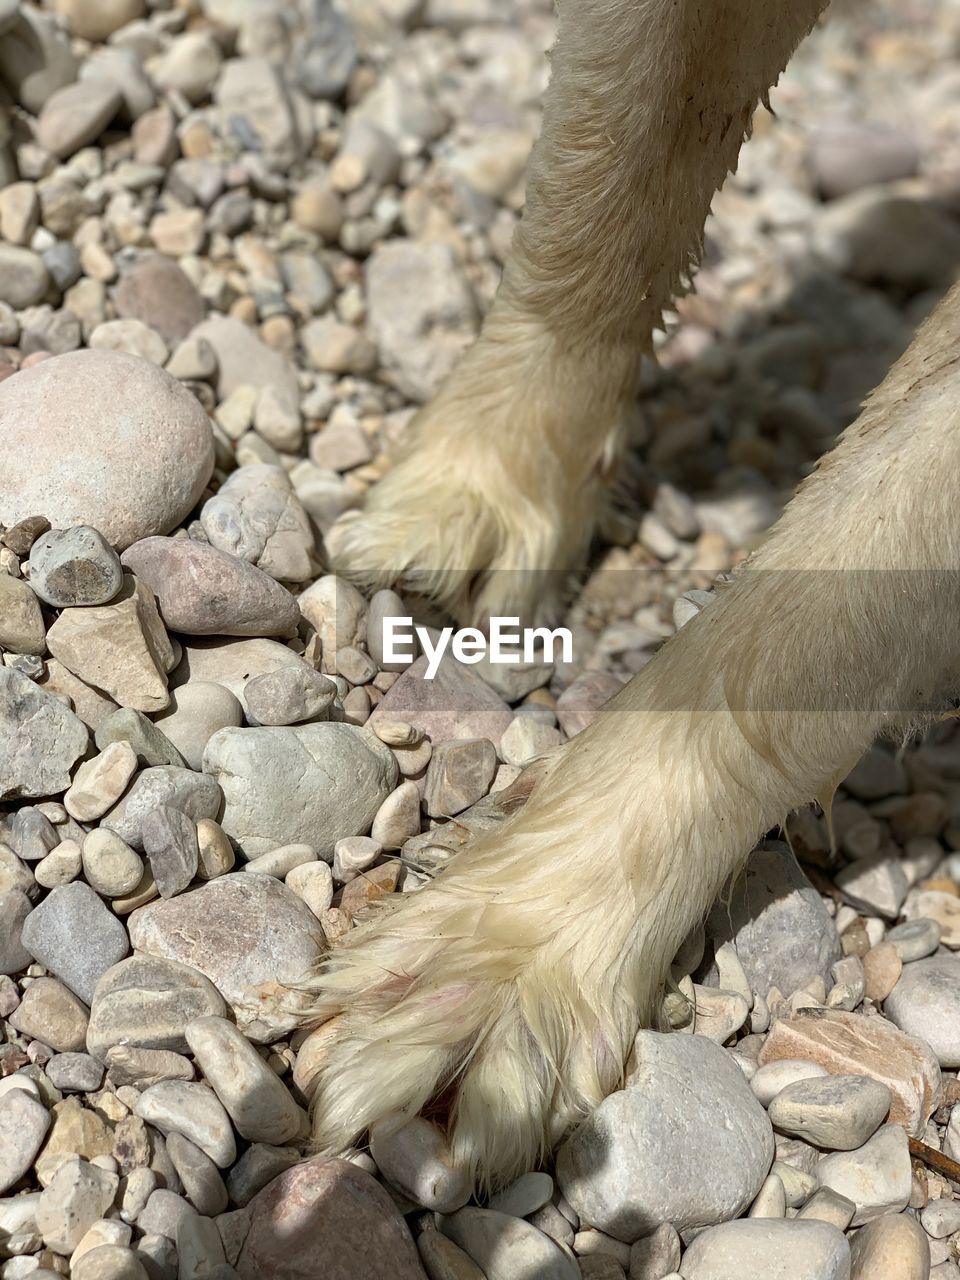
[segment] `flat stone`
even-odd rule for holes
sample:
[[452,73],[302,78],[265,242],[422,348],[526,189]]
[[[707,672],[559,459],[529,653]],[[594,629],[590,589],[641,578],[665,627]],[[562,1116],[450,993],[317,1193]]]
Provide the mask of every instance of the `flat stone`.
[[84,146],[96,140],[117,113],[122,103],[122,94],[116,86],[103,81],[89,81],[68,86],[59,90],[48,99],[36,123],[35,132],[37,139],[42,146],[60,159],[73,155]]
[[776,1128],[822,1148],[847,1151],[859,1148],[876,1130],[886,1117],[890,1108],[891,1094],[887,1086],[871,1077],[860,1075],[832,1075],[819,1078],[799,1080],[785,1086],[768,1105],[768,1115]]
[[352,584],[334,575],[327,574],[311,584],[297,599],[302,616],[314,628],[321,643],[323,671],[332,673],[335,669],[335,655],[343,648],[359,646],[366,635],[368,620],[368,608],[366,599]]
[[97,983],[103,974],[126,955],[130,945],[124,926],[104,905],[93,889],[81,881],[54,888],[27,918],[22,931],[23,945],[35,959],[57,977],[89,1006]]
[[296,727],[221,730],[211,739],[204,754],[204,771],[219,782],[226,799],[220,824],[244,856],[251,858],[283,844],[310,843],[329,861],[336,840],[368,831],[379,807],[397,780],[397,767],[391,752],[369,731],[340,723],[320,723]]
[[[177,1255],[173,1246],[178,1234],[181,1223],[195,1212],[180,1195],[160,1186],[149,1197],[146,1204],[137,1219],[137,1227],[145,1234],[140,1246],[141,1252],[148,1237],[164,1237],[169,1241],[170,1247],[168,1256],[174,1269],[177,1263]],[[172,1268],[168,1267],[158,1273],[162,1275],[170,1274]]]
[[122,562],[156,593],[163,618],[171,629],[190,635],[292,636],[296,630],[300,614],[294,597],[274,579],[246,561],[205,544],[183,539],[152,537],[133,544],[123,553]]
[[905,1214],[887,1214],[867,1224],[850,1238],[852,1280],[927,1280],[930,1274],[930,1247],[925,1232],[916,1220]]
[[478,1265],[487,1280],[580,1280],[580,1271],[573,1256],[548,1236],[527,1222],[489,1209],[466,1207],[441,1220],[440,1229]]
[[50,1126],[51,1118],[47,1108],[27,1091],[13,1088],[0,1096],[0,1193],[5,1192],[22,1178],[31,1167]]
[[36,682],[49,693],[68,699],[75,713],[91,731],[95,732],[103,721],[118,709],[113,699],[79,679],[56,659],[48,656],[44,675]]
[[786,1087],[798,1081],[827,1076],[826,1068],[820,1064],[812,1061],[787,1059],[772,1061],[758,1068],[749,1081],[751,1089],[762,1105],[766,1106]]
[[14,653],[42,655],[46,652],[45,625],[36,594],[26,582],[4,573],[0,577],[0,646]]
[[487,794],[495,776],[498,764],[496,750],[489,740],[480,738],[471,740],[441,743],[434,748],[427,771],[424,798],[427,813],[433,817],[451,816],[461,812]]
[[294,1101],[287,1088],[236,1026],[221,1017],[203,1016],[190,1023],[185,1032],[187,1042],[200,1069],[222,1103],[240,1136],[250,1141],[279,1144],[301,1137],[308,1127],[306,1114]]
[[[741,1214],[753,1200],[769,1170],[775,1147],[770,1123],[739,1068],[722,1048],[703,1037],[640,1032],[635,1045],[635,1065],[629,1071],[626,1088],[609,1096],[563,1143],[557,1156],[557,1179],[563,1194],[585,1222],[628,1243],[669,1220],[681,1231],[714,1224]],[[703,1079],[710,1079],[710,1091],[703,1091]]]
[[182,1054],[189,1051],[184,1028],[197,1018],[225,1015],[225,1002],[213,984],[198,970],[172,960],[138,954],[115,965],[102,976],[94,993],[85,1040],[89,1053],[104,1060],[113,1046],[162,1050]]
[[227,1114],[213,1091],[203,1084],[168,1079],[152,1085],[142,1093],[136,1104],[135,1113],[164,1133],[177,1132],[187,1138],[208,1155],[219,1168],[229,1167],[237,1157],[235,1139]]
[[164,89],[172,89],[182,93],[191,104],[201,102],[210,95],[220,73],[223,57],[218,41],[207,31],[186,32],[175,38],[153,68],[152,73],[157,84]]
[[300,666],[290,666],[255,677],[245,686],[244,697],[249,716],[260,726],[274,727],[297,724],[320,717],[332,706],[337,694],[337,687],[333,681],[317,672],[312,671],[304,664]]
[[889,1121],[904,1126],[910,1135],[921,1136],[927,1120],[939,1102],[941,1086],[939,1065],[931,1048],[919,1039],[906,1035],[884,1019],[871,1018],[836,1010],[808,1009],[794,1017],[777,1020],[758,1055],[761,1066],[780,1059],[800,1059],[817,1062],[832,1074],[869,1076],[887,1086],[892,1094]]
[[289,477],[281,467],[263,464],[244,466],[233,472],[215,495],[207,500],[201,511],[201,524],[212,546],[250,563],[277,580],[304,581],[313,574],[315,539],[309,517],[294,491]]
[[215,818],[220,809],[223,795],[214,780],[204,774],[173,766],[160,765],[142,770],[124,797],[102,820],[102,824],[115,832],[133,848],[143,851],[143,824],[148,814],[157,807],[168,806],[180,811],[191,819]]
[[517,1217],[528,1217],[546,1204],[551,1201],[554,1191],[553,1179],[548,1174],[541,1172],[531,1172],[523,1175],[509,1186],[489,1199],[488,1208]]
[[299,655],[285,645],[270,639],[205,640],[198,637],[183,645],[183,659],[171,678],[175,688],[195,680],[219,683],[228,689],[238,698],[245,710],[244,692],[246,685],[253,677],[291,666],[313,671]]
[[87,726],[59,700],[13,669],[0,665],[0,800],[61,794],[70,785],[70,772],[76,762],[86,751],[89,739]]
[[156,722],[167,737],[177,748],[191,768],[199,771],[202,766],[203,752],[209,740],[218,730],[228,727],[239,727],[243,722],[243,709],[237,697],[223,685],[207,681],[191,681],[170,693],[170,705],[157,715]]
[[421,804],[419,790],[415,782],[403,782],[383,801],[372,823],[370,836],[387,849],[400,848],[407,839],[420,834],[420,812]]
[[191,337],[205,339],[215,351],[218,364],[217,392],[220,400],[226,399],[238,386],[247,385],[258,389],[268,386],[278,389],[290,403],[299,403],[299,388],[295,369],[291,362],[265,344],[250,327],[235,318],[216,315],[212,315],[192,330]]
[[72,1052],[84,1049],[89,1015],[86,1005],[61,983],[51,977],[37,977],[25,988],[19,1005],[9,1016],[10,1025],[27,1037],[39,1040],[57,1052]]
[[38,1231],[47,1247],[60,1254],[70,1254],[94,1222],[104,1217],[112,1203],[118,1187],[117,1175],[76,1157],[71,1157],[57,1170],[49,1184],[41,1194],[35,1217]]
[[181,267],[169,257],[158,253],[145,253],[121,270],[120,278],[112,293],[112,299],[118,316],[125,319],[137,319],[152,326],[168,344],[172,345],[184,339],[204,319],[205,307],[199,292]]
[[901,1030],[929,1044],[942,1067],[954,1068],[960,1066],[960,959],[949,954],[919,960],[904,967],[901,977],[885,1002],[885,1013]]
[[903,914],[909,921],[918,918],[931,918],[940,926],[940,942],[951,949],[960,949],[960,900],[951,893],[936,889],[921,890],[912,890],[903,906]]
[[255,149],[263,153],[267,163],[279,172],[285,172],[303,157],[304,144],[286,88],[278,70],[264,57],[238,57],[226,62],[214,90],[214,100],[218,109],[221,128],[225,136],[232,135],[237,118],[243,121],[243,138],[253,136]]
[[470,1198],[472,1190],[471,1181],[465,1171],[454,1168],[453,1158],[444,1134],[429,1120],[419,1116],[398,1127],[388,1121],[375,1124],[370,1133],[370,1153],[382,1175],[401,1193],[425,1208],[440,1213],[451,1213],[463,1207]]
[[371,1176],[347,1161],[316,1156],[285,1172],[255,1196],[248,1207],[249,1228],[235,1265],[241,1280],[260,1280],[261,1276],[283,1275],[286,1280],[314,1280],[318,1275],[330,1280],[425,1280],[425,1274],[405,1224],[388,1193]]
[[104,42],[115,32],[129,23],[145,16],[146,7],[145,0],[96,0],[95,4],[87,0],[56,0],[54,7],[59,16],[63,19],[71,35],[93,43]]
[[148,858],[153,876],[161,897],[172,897],[187,888],[197,873],[198,865],[198,845],[195,823],[179,809],[166,805],[161,805],[147,812],[143,820],[141,830],[144,851]]
[[260,1143],[252,1143],[232,1168],[227,1178],[227,1186],[231,1202],[241,1208],[245,1207],[255,1195],[276,1177],[300,1162],[301,1154],[296,1147],[278,1147]]
[[156,601],[150,588],[127,575],[121,591],[113,603],[99,606],[65,609],[49,629],[46,641],[50,652],[79,678],[101,689],[120,704],[143,712],[160,710],[168,704],[166,672],[173,666],[173,651],[157,612]]
[[4,424],[6,483],[0,497],[0,521],[8,527],[31,515],[44,514],[57,529],[83,524],[96,528],[113,547],[122,549],[138,539],[172,530],[194,507],[213,469],[213,439],[207,416],[192,394],[163,370],[124,353],[82,350],[54,357],[6,379],[0,386],[0,411]]
[[821,1159],[816,1171],[823,1186],[831,1189],[853,1201],[858,1206],[851,1225],[858,1226],[890,1212],[898,1212],[906,1207],[911,1195],[912,1177],[907,1135],[898,1124],[884,1125],[864,1146],[855,1151],[833,1153]]
[[699,1235],[687,1249],[682,1262],[684,1280],[727,1280],[734,1275],[740,1280],[771,1280],[778,1275],[793,1280],[847,1280],[850,1275],[850,1249],[842,1231],[824,1222],[750,1219],[727,1223],[708,1229]]
[[318,959],[316,920],[309,908],[284,885],[273,877],[233,872],[175,898],[150,904],[134,912],[130,918],[131,938],[136,949],[190,966],[208,977],[233,1010],[238,1026],[252,1041],[270,1043],[292,1030],[297,1024],[298,996],[284,984],[296,983],[312,970]]
[[855,906],[870,913],[889,919],[896,919],[910,886],[898,856],[885,853],[879,853],[872,856],[860,858],[836,874],[835,884]]
[[469,668],[450,659],[442,660],[434,680],[424,679],[428,659],[421,657],[402,673],[381,701],[370,718],[371,727],[381,719],[406,722],[421,730],[435,743],[454,739],[489,738],[496,746],[513,718],[508,704]]
[[48,1078],[55,1087],[63,1092],[93,1092],[100,1088],[105,1071],[104,1065],[89,1054],[76,1052],[58,1053],[46,1063],[45,1072]]
[[137,768],[137,756],[130,744],[121,740],[110,744],[96,756],[82,763],[77,770],[72,783],[64,797],[64,804],[70,816],[81,822],[91,822],[101,817],[120,798]]
[[104,749],[113,741],[128,741],[136,753],[139,765],[147,767],[167,765],[183,768],[186,762],[169,739],[141,712],[128,708],[122,708],[114,711],[101,719],[96,728],[95,738],[97,747]]
[[939,944],[941,931],[939,924],[933,919],[918,917],[888,930],[884,940],[895,948],[901,960],[904,964],[925,958],[935,952]]

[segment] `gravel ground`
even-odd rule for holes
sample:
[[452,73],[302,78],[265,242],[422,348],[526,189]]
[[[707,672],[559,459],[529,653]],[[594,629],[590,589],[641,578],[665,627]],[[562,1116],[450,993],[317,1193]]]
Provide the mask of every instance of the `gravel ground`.
[[443,1134],[421,1120],[342,1161],[303,1159],[312,1050],[286,991],[374,897],[420,889],[437,854],[461,841],[476,804],[582,727],[753,545],[955,276],[960,259],[960,2],[947,0],[842,5],[800,51],[713,210],[696,294],[679,302],[647,374],[619,503],[569,613],[574,661],[506,669],[446,662],[433,685],[416,664],[384,663],[379,624],[403,603],[386,591],[369,600],[324,572],[323,535],[385,470],[386,454],[478,329],[517,220],[554,20],[542,0],[350,0],[350,21],[320,0],[54,0],[0,0],[0,1165],[0,1279],[155,1280],[268,1276],[336,1280],[960,1280],[960,842],[960,741],[949,721],[898,751],[878,745],[844,782],[833,809],[834,848],[818,811],[796,814],[678,955],[666,1033],[641,1032],[628,1080],[564,1143],[555,1162],[479,1206],[446,1164]]

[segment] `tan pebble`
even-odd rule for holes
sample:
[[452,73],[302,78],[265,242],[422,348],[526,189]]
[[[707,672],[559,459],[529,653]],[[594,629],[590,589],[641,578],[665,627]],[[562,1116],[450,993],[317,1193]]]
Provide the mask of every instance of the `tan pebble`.
[[876,1003],[883,1002],[891,992],[899,979],[903,966],[894,944],[883,942],[874,947],[863,957],[864,985],[865,995]]

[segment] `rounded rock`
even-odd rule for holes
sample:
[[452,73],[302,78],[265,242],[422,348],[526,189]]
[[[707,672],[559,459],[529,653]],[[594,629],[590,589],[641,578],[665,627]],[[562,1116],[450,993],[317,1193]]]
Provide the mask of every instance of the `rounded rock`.
[[71,35],[92,42],[102,42],[122,27],[144,16],[146,9],[145,0],[56,0],[54,8],[63,19]]
[[718,1225],[698,1235],[684,1255],[682,1264],[684,1280],[727,1280],[735,1275],[738,1280],[769,1280],[778,1275],[795,1280],[848,1280],[850,1273],[850,1249],[842,1232],[831,1224],[809,1220],[799,1221],[760,1219],[750,1219]]
[[888,1018],[903,1031],[929,1043],[942,1067],[954,1068],[960,1066],[960,959],[951,954],[921,959],[905,966],[899,979],[886,1001],[884,1010]]
[[480,1268],[487,1280],[579,1280],[581,1272],[572,1254],[563,1250],[557,1242],[526,1221],[488,1209],[466,1207],[442,1219],[440,1226],[443,1233],[463,1250]]
[[243,707],[235,695],[224,686],[214,682],[197,680],[190,682],[170,692],[170,705],[154,719],[167,737],[176,747],[192,769],[200,771],[202,765],[203,752],[210,738],[221,729],[241,726],[243,722]]
[[130,1250],[119,1245],[105,1244],[88,1251],[73,1263],[70,1274],[72,1280],[148,1280],[148,1274],[134,1253]]
[[123,549],[137,540],[173,529],[194,506],[211,474],[214,460],[212,434],[208,418],[194,397],[168,374],[145,361],[123,353],[84,350],[53,357],[0,383],[0,416],[6,480],[0,500],[0,522],[10,526],[31,515],[44,514],[56,528],[84,525],[95,527],[112,546]]
[[445,1214],[453,1213],[464,1206],[472,1193],[471,1181],[464,1170],[455,1168],[447,1142],[442,1132],[427,1119],[417,1116],[406,1123],[398,1125],[387,1120],[375,1123],[370,1132],[370,1152],[380,1171],[391,1184],[415,1202],[426,1209]]
[[81,849],[84,876],[88,884],[100,894],[110,897],[118,897],[132,892],[140,882],[144,869],[143,861],[136,852],[111,830],[101,827],[88,832],[84,839]]
[[207,1016],[222,1016],[226,1011],[225,1002],[211,982],[195,969],[171,960],[148,955],[137,955],[120,962],[105,973],[97,985],[92,1002],[86,1040],[89,1053],[103,1060],[112,1046],[121,1045],[184,1053],[189,1050],[184,1028],[193,1020]]
[[848,1151],[859,1149],[880,1126],[890,1109],[891,1092],[883,1083],[867,1076],[853,1075],[830,1075],[819,1078],[801,1079],[785,1086],[769,1104],[768,1114],[772,1123],[782,1132],[799,1137],[816,1146],[833,1150]]
[[141,1095],[135,1106],[135,1113],[164,1133],[179,1132],[204,1151],[219,1168],[229,1167],[236,1158],[236,1143],[227,1113],[213,1091],[207,1085],[176,1080],[166,1080],[150,1086]]

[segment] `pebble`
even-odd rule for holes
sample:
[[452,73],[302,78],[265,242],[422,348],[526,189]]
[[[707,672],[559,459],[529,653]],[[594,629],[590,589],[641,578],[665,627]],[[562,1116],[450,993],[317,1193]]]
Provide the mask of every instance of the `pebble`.
[[60,159],[67,158],[98,138],[117,113],[122,103],[122,94],[116,86],[105,81],[92,80],[67,86],[53,93],[44,105],[35,125],[35,136],[40,145]]
[[188,965],[206,976],[230,1005],[238,1026],[250,1040],[269,1044],[297,1026],[297,995],[282,984],[298,982],[317,961],[316,919],[306,905],[281,882],[270,876],[235,873],[224,875],[184,895],[147,905],[132,913],[129,924],[132,943],[137,950]]
[[86,752],[89,738],[86,724],[56,698],[39,687],[25,676],[7,666],[0,666],[0,800],[62,794],[70,784],[70,773],[77,760]]
[[370,1152],[381,1173],[398,1191],[426,1209],[448,1214],[460,1209],[470,1199],[472,1190],[470,1179],[464,1170],[455,1168],[445,1136],[432,1122],[419,1116],[399,1126],[389,1120],[377,1122],[370,1131]]
[[175,766],[160,765],[145,769],[138,774],[132,786],[121,800],[102,820],[103,825],[115,832],[133,848],[139,851],[143,849],[143,826],[148,814],[158,807],[168,806],[195,820],[215,817],[221,808],[222,794],[215,781],[208,776]]
[[426,812],[433,817],[443,817],[458,814],[479,800],[489,792],[498,767],[497,754],[492,743],[485,738],[438,744],[434,749],[427,769],[424,797]]
[[243,864],[241,869],[246,872],[273,876],[279,879],[285,879],[289,872],[302,865],[313,863],[317,860],[316,852],[311,846],[304,844],[293,844],[280,847]]
[[440,1229],[474,1261],[488,1280],[580,1280],[579,1268],[572,1255],[547,1236],[525,1221],[488,1209],[468,1207],[441,1219]]
[[[557,1155],[557,1178],[561,1191],[583,1220],[628,1242],[655,1229],[662,1221],[670,1221],[680,1230],[714,1224],[743,1212],[754,1198],[768,1172],[775,1148],[770,1123],[739,1068],[719,1046],[701,1036],[640,1032],[635,1047],[637,1067],[627,1079],[626,1088],[609,1096],[562,1145]],[[697,1082],[710,1078],[710,1095],[704,1094]]]
[[812,1014],[779,1019],[773,1026],[760,1053],[760,1066],[781,1059],[800,1059],[818,1062],[834,1075],[868,1075],[886,1085],[892,1095],[890,1121],[903,1125],[910,1134],[919,1135],[937,1103],[941,1087],[939,1066],[932,1049],[921,1040],[907,1035],[882,1018],[865,1019],[861,1016],[841,1011],[814,1010]]
[[179,91],[190,103],[201,103],[210,96],[221,70],[222,54],[218,42],[206,30],[186,33],[175,38],[164,53],[152,66],[153,79],[160,88]]
[[302,1156],[296,1147],[279,1147],[258,1143],[252,1143],[232,1168],[227,1178],[227,1185],[230,1201],[239,1207],[245,1207],[254,1196],[276,1177],[298,1163]]
[[569,738],[584,730],[597,716],[608,701],[623,688],[623,681],[610,672],[604,671],[588,671],[581,674],[562,692],[557,701],[556,712],[558,722],[565,735]]
[[249,1203],[249,1227],[234,1266],[242,1280],[258,1280],[262,1276],[283,1275],[286,1280],[313,1280],[317,1275],[329,1280],[351,1280],[354,1276],[369,1280],[423,1280],[423,1273],[415,1247],[404,1222],[388,1193],[367,1173],[344,1160],[313,1157],[279,1175]]
[[193,396],[164,371],[125,353],[84,350],[57,356],[9,378],[0,385],[0,406],[5,426],[6,485],[0,498],[0,522],[9,526],[30,515],[42,513],[59,529],[82,524],[96,528],[113,547],[122,549],[141,538],[171,530],[195,505],[213,468],[213,442],[207,417]]
[[876,945],[863,957],[864,989],[867,998],[880,1005],[888,997],[900,978],[903,966],[896,949],[892,944],[884,942]]
[[732,941],[752,990],[765,994],[774,985],[787,997],[816,977],[830,981],[832,965],[841,959],[842,952],[836,926],[828,914],[819,893],[807,879],[786,844],[770,843],[761,845],[749,858],[745,871],[733,887],[728,903],[715,907],[707,921],[707,934],[718,943]]
[[250,1141],[280,1144],[304,1135],[307,1116],[294,1102],[287,1088],[234,1025],[222,1018],[206,1016],[193,1021],[185,1028],[185,1036],[198,1065],[225,1108],[240,1136]]
[[0,1194],[17,1183],[31,1167],[50,1126],[51,1117],[45,1106],[28,1092],[18,1088],[0,1094]]
[[93,889],[79,881],[53,889],[41,903],[31,911],[24,924],[22,934],[23,945],[33,957],[89,1005],[98,981],[103,974],[127,954],[129,943],[125,928],[104,905]]
[[225,1015],[225,1000],[205,976],[192,967],[151,955],[137,954],[112,967],[100,979],[93,997],[86,1037],[88,1051],[104,1061],[113,1046],[161,1050],[181,1054],[189,1052],[184,1027],[196,1018]]
[[340,883],[346,883],[372,866],[383,853],[383,847],[378,841],[368,837],[357,836],[338,840],[334,847],[332,867],[334,880]]
[[42,655],[46,652],[46,629],[40,607],[35,594],[27,583],[3,573],[0,579],[0,644],[6,649],[15,653]]
[[[315,539],[309,517],[295,493],[290,479],[283,468],[269,464],[244,465],[229,476],[216,495],[208,499],[201,511],[201,524],[211,546],[252,564],[275,579],[301,582],[312,575],[314,564]],[[285,387],[268,389],[279,404],[290,404],[289,389]]]
[[912,1184],[911,1166],[906,1133],[898,1125],[889,1124],[882,1127],[865,1145],[854,1151],[839,1151],[823,1157],[817,1168],[821,1184],[852,1200],[857,1206],[852,1225],[859,1226],[887,1213],[898,1212],[906,1207],[910,1199]]
[[932,954],[939,945],[941,929],[935,920],[919,917],[889,929],[884,940],[894,946],[903,964],[922,959]]
[[545,1172],[531,1172],[523,1175],[509,1186],[489,1199],[487,1208],[519,1218],[526,1218],[550,1202],[554,1193],[553,1179]]
[[[193,1212],[188,1203],[178,1194],[164,1187],[158,1187],[149,1197],[146,1204],[137,1219],[137,1227],[148,1236],[162,1236],[175,1243],[181,1222]],[[174,1262],[177,1254],[171,1250]]]
[[307,665],[301,657],[285,645],[270,639],[235,639],[229,640],[195,638],[183,646],[183,658],[172,677],[174,686],[178,687],[188,682],[199,681],[218,683],[229,689],[239,700],[244,707],[244,690],[248,681],[257,675],[291,666],[299,668]]
[[330,709],[336,697],[337,688],[333,681],[303,665],[283,668],[254,677],[244,688],[244,699],[249,716],[259,725],[268,727],[293,725],[321,717]]
[[257,388],[268,386],[278,389],[288,402],[299,403],[299,389],[295,369],[289,361],[261,341],[253,330],[235,318],[218,315],[211,315],[192,330],[191,337],[208,341],[216,356],[218,368],[217,392],[221,401],[239,386],[251,386]]
[[483,1273],[460,1248],[437,1230],[425,1230],[418,1237],[416,1242],[419,1255],[429,1280],[485,1280]]
[[861,1147],[884,1120],[890,1108],[891,1094],[886,1085],[869,1077],[860,1075],[831,1075],[818,1078],[801,1079],[786,1085],[768,1104],[768,1114],[771,1121],[779,1131],[794,1135],[822,1148],[847,1151]]
[[89,1014],[87,1007],[63,984],[51,977],[38,977],[27,985],[17,1008],[8,1017],[10,1025],[27,1037],[38,1040],[60,1053],[79,1051],[85,1047]]
[[873,1220],[850,1237],[852,1280],[928,1280],[930,1273],[930,1246],[923,1229],[915,1220],[906,1214],[888,1214]]
[[130,1249],[114,1244],[104,1244],[92,1250],[71,1266],[71,1280],[148,1280],[148,1273],[136,1256]]
[[118,897],[133,892],[140,882],[144,871],[143,860],[120,837],[108,829],[100,827],[88,832],[81,848],[84,875],[89,885],[99,893],[111,897]]
[[225,1211],[228,1205],[227,1189],[216,1166],[207,1154],[181,1134],[174,1131],[167,1134],[166,1149],[183,1186],[184,1193],[198,1213],[214,1216]]
[[68,1052],[54,1055],[45,1065],[45,1073],[55,1087],[64,1092],[93,1092],[100,1088],[104,1074],[104,1065],[87,1053]]
[[173,651],[159,616],[152,591],[126,574],[121,592],[111,604],[64,610],[48,630],[47,645],[51,653],[78,678],[101,689],[122,705],[146,712],[160,710],[169,703],[166,673],[174,664]]
[[315,847],[320,857],[330,860],[337,839],[368,832],[379,807],[396,783],[397,767],[391,752],[369,731],[344,724],[323,722],[297,727],[220,730],[209,742],[204,755],[204,770],[222,786],[225,801],[220,823],[241,853],[249,859],[283,844],[308,843]]
[[64,21],[71,35],[93,43],[103,42],[121,28],[145,15],[146,7],[144,0],[56,0],[55,10]]
[[681,1253],[681,1242],[676,1230],[670,1223],[663,1223],[649,1235],[635,1241],[631,1247],[629,1271],[630,1280],[663,1280],[679,1266]]
[[909,889],[907,877],[897,857],[883,853],[860,858],[836,874],[834,878],[835,884],[856,907],[869,913],[889,919],[896,919]]
[[[185,340],[194,328],[203,321],[205,313],[204,302],[192,281],[178,264],[163,254],[145,252],[129,263],[121,264],[120,278],[112,291],[112,300],[118,316],[124,319],[138,320],[148,325],[171,347]],[[187,372],[203,381],[203,372],[212,377],[216,370],[216,358],[208,344],[203,343],[204,350],[209,353],[204,369],[199,374],[192,369]],[[179,378],[187,376],[174,367],[176,352],[167,364],[168,372]],[[196,346],[203,340],[192,339]]]
[[753,1219],[726,1223],[701,1232],[687,1249],[682,1262],[684,1280],[727,1280],[734,1275],[740,1280],[768,1280],[778,1273],[793,1280],[847,1280],[850,1275],[850,1248],[842,1232],[830,1224],[812,1221],[782,1221]]
[[120,798],[137,769],[137,756],[129,743],[121,740],[110,744],[96,756],[82,763],[77,770],[63,801],[68,813],[79,822],[91,822],[101,817]]
[[[420,730],[435,743],[456,739],[488,738],[497,746],[513,718],[507,703],[468,667],[449,659],[442,661],[433,680],[424,679],[428,659],[421,657],[403,671],[371,715],[371,727],[381,720],[402,721]],[[301,596],[301,612],[305,608]]]
[[321,643],[324,672],[333,671],[333,657],[341,648],[360,645],[366,634],[368,622],[368,607],[366,599],[353,585],[343,579],[327,574],[312,584],[298,597],[298,604],[302,615],[315,630]]
[[0,301],[19,311],[42,302],[50,286],[50,278],[42,258],[25,248],[5,244],[0,246]]
[[230,871],[235,866],[235,856],[231,843],[219,824],[210,819],[200,819],[197,823],[198,861],[197,875],[201,879],[213,879]]
[[221,728],[238,727],[243,723],[243,708],[234,694],[224,686],[213,682],[196,680],[170,692],[170,705],[156,716],[156,722],[192,769],[199,771],[202,766],[203,752],[209,739]]
[[799,1081],[820,1078],[827,1075],[826,1069],[820,1064],[812,1061],[783,1059],[772,1061],[758,1068],[750,1080],[750,1087],[756,1097],[764,1106],[768,1106],[781,1090]]
[[114,741],[128,741],[135,750],[139,765],[147,767],[169,765],[182,768],[185,763],[181,755],[165,735],[142,713],[130,708],[119,708],[102,718],[96,729],[95,736],[96,745],[102,749]]
[[167,1079],[150,1086],[142,1093],[135,1107],[135,1113],[164,1133],[178,1132],[195,1144],[220,1168],[229,1167],[236,1158],[236,1143],[228,1116],[212,1089],[203,1084]]
[[141,833],[144,851],[148,859],[154,879],[161,897],[170,898],[186,889],[196,875],[198,867],[198,846],[195,823],[184,813],[173,806],[161,805],[147,812],[141,824]]
[[949,954],[921,959],[907,965],[885,1003],[885,1013],[901,1030],[924,1041],[931,1046],[941,1066],[953,1068],[960,1066],[960,960]]
[[285,885],[301,898],[318,919],[330,908],[333,898],[333,878],[330,867],[326,862],[311,861],[293,868],[285,876]]
[[118,1188],[118,1178],[115,1174],[73,1155],[62,1164],[41,1194],[35,1215],[37,1227],[47,1248],[59,1254],[71,1254],[94,1222],[104,1217],[112,1204]]

